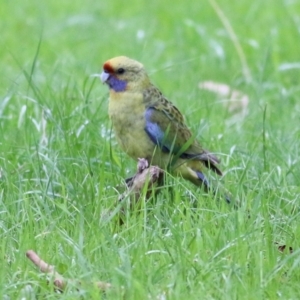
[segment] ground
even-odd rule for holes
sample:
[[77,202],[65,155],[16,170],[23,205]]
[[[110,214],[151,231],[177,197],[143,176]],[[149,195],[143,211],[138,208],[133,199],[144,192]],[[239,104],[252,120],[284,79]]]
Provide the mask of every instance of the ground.
[[[1,67],[0,96],[0,252],[2,259],[0,274],[0,292],[3,299],[98,299],[102,297],[107,299],[300,299],[299,268],[299,164],[300,142],[299,116],[300,112],[299,91],[300,8],[298,2],[290,0],[240,1],[211,0],[199,2],[134,1],[123,3],[116,1],[32,1],[1,3],[0,63]],[[204,146],[221,158],[222,179],[208,172],[207,176],[215,185],[227,189],[240,204],[239,210],[217,200],[179,178],[168,177],[165,188],[158,196],[128,213],[122,226],[116,219],[118,191],[116,187],[136,172],[136,163],[124,155],[115,141],[107,113],[108,89],[93,74],[99,73],[103,62],[116,55],[126,55],[143,62],[152,80],[183,113],[189,126]],[[106,294],[100,293],[94,285],[85,284],[80,289],[70,286],[60,296],[25,256],[28,249],[33,249],[46,261],[56,266],[58,272],[66,278],[73,278],[87,283],[100,280],[110,282],[114,288]]]

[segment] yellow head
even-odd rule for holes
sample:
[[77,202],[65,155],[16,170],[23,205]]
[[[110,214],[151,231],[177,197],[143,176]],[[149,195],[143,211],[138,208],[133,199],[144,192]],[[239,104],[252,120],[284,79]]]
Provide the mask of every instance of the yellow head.
[[134,92],[142,90],[149,84],[149,79],[143,65],[137,61],[136,61],[125,56],[120,56],[111,59],[105,62],[103,66],[103,71],[100,76],[101,80],[109,86],[112,91],[119,92],[130,91]]

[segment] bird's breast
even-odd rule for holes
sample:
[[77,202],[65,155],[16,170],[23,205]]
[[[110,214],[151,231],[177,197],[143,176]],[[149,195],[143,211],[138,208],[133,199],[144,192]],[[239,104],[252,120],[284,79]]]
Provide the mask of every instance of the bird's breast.
[[114,131],[118,142],[122,149],[130,156],[135,159],[144,157],[145,158],[149,158],[151,157],[155,147],[144,130],[145,126],[145,105],[142,100],[142,95],[133,93],[119,93],[115,95],[111,92],[109,104],[109,114],[112,121]]

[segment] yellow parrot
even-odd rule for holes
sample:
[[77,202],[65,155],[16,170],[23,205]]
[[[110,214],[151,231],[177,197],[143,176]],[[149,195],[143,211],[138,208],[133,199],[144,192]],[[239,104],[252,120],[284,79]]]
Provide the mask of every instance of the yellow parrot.
[[[183,116],[175,106],[163,96],[159,89],[152,84],[142,64],[137,61],[124,56],[120,56],[107,60],[103,66],[103,71],[100,76],[101,81],[108,85],[110,94],[109,99],[109,114],[117,140],[122,149],[131,157],[136,160],[139,158],[146,158],[150,164],[159,166],[161,168],[169,171],[176,176],[180,176],[188,180],[198,186],[203,186],[207,192],[210,189],[209,183],[202,171],[204,166],[209,168],[219,175],[223,174],[217,166],[219,161],[213,154],[208,151],[203,149],[195,139],[189,128],[185,125]],[[231,202],[226,195],[226,201]]]

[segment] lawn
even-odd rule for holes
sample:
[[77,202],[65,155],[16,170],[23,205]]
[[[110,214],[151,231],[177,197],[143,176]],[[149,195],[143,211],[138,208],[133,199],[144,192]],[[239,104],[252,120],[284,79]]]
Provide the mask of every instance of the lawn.
[[[13,1],[3,0],[1,6],[0,62],[2,75],[0,85],[0,250],[2,260],[0,272],[0,299],[289,299],[300,299],[300,227],[299,223],[300,141],[300,6],[297,0],[235,1],[215,0],[186,2],[182,1],[96,1]],[[136,171],[136,162],[127,157],[116,144],[107,112],[108,89],[93,74],[101,72],[103,62],[117,55],[126,55],[143,63],[153,81],[168,99],[172,100],[185,116],[188,125],[204,146],[220,158],[224,176],[220,179],[210,172],[206,174],[214,184],[226,189],[239,204],[238,209],[217,200],[182,179],[168,176],[165,189],[156,197],[127,213],[123,226],[118,223],[117,186]],[[34,250],[63,276],[80,281],[81,285],[70,282],[62,294],[56,291],[51,280],[27,259],[25,254],[28,249]],[[100,280],[111,283],[113,287],[103,294],[93,283]],[[222,85],[238,92],[231,95],[221,95]],[[214,88],[202,88],[209,83]]]

